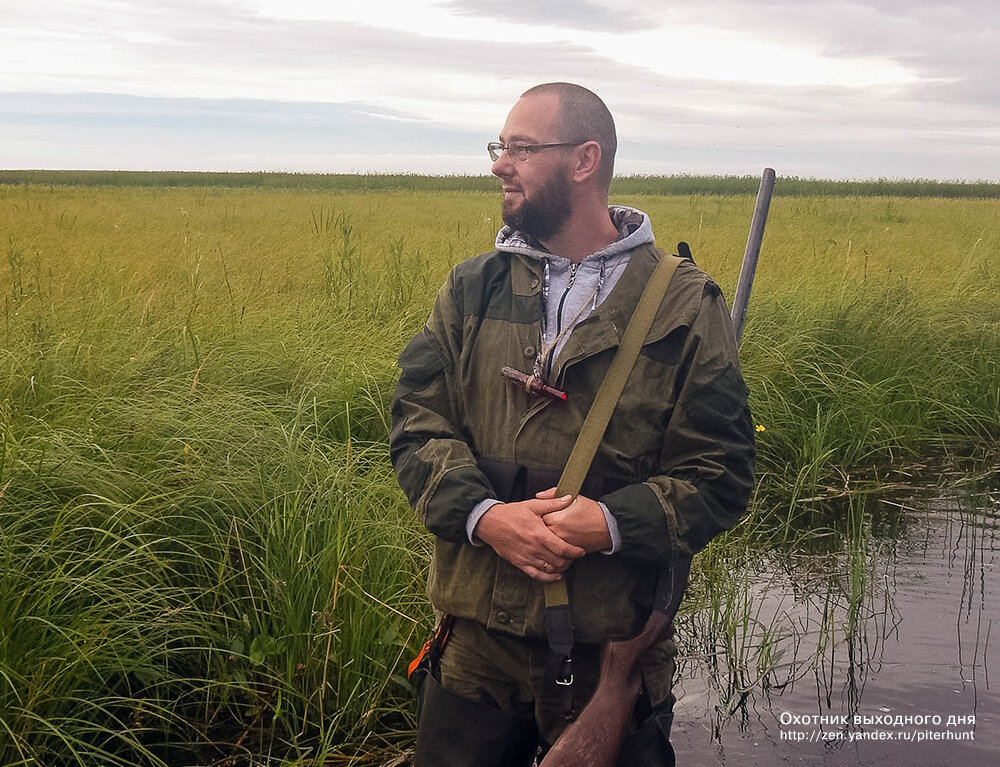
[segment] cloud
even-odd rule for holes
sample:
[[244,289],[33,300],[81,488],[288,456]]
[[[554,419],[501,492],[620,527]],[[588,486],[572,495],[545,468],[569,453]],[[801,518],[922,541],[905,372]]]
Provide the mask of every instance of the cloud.
[[612,5],[606,5],[586,0],[550,0],[541,4],[533,0],[508,0],[502,4],[489,0],[455,0],[445,6],[459,14],[530,25],[544,24],[582,30],[601,31],[632,28],[650,23],[652,19],[643,12],[634,9],[625,14]]
[[[621,166],[744,171],[745,158],[777,157],[800,174],[803,168],[849,168],[861,176],[938,174],[945,160],[958,176],[1000,178],[1000,89],[993,74],[1000,70],[1000,6],[968,0],[943,4],[895,0],[836,2],[701,0],[658,5],[638,0],[567,0],[541,5],[516,0],[499,7],[480,0],[398,4],[385,0],[348,5],[288,0],[185,0],[160,5],[132,0],[52,0],[44,5],[12,0],[0,36],[0,135],[7,156],[28,143],[27,126],[52,137],[60,131],[82,136],[96,149],[105,134],[122,142],[129,131],[178,137],[178,152],[199,133],[246,147],[242,157],[277,157],[305,141],[297,159],[335,156],[320,136],[336,143],[338,157],[453,157],[467,157],[470,173],[486,169],[479,157],[481,143],[494,137],[519,92],[539,82],[569,79],[592,88],[608,102],[619,124]],[[73,101],[72,92],[107,93]],[[196,161],[211,164],[212,157],[199,149]],[[149,98],[115,102],[113,95]]]
[[398,153],[427,153],[444,146],[469,152],[480,151],[486,164],[485,140],[479,133],[451,130],[416,119],[404,113],[365,103],[336,103],[284,102],[242,99],[165,99],[103,94],[82,94],[0,93],[6,108],[0,118],[0,126],[51,128],[73,132],[94,133],[103,130],[130,133],[136,137],[150,131],[193,137],[210,136],[239,141],[252,137],[269,142],[276,140],[301,149],[303,141],[317,147],[350,146],[352,152],[370,152],[384,149]]
[[353,172],[488,173],[490,164],[485,147],[486,138],[481,133],[451,130],[375,105],[362,103],[328,104],[225,99],[163,99],[101,94],[0,93],[0,100],[6,107],[0,115],[0,142],[5,148],[5,166],[13,168],[144,169],[196,170],[285,170],[305,172]]

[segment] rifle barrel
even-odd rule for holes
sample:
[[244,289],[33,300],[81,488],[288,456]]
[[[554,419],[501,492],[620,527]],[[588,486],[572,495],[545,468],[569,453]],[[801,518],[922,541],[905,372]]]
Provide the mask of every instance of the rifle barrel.
[[731,312],[737,343],[741,337],[765,227],[768,211],[775,182],[775,171],[770,168],[765,168],[761,179],[739,278]]

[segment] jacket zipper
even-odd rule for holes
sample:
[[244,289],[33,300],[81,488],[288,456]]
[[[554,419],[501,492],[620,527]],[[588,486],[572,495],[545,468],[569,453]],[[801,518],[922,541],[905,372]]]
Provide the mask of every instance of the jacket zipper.
[[569,292],[573,287],[577,273],[578,263],[572,263],[570,266],[570,272],[566,288],[560,299],[557,312],[557,325],[555,335],[557,338],[561,331],[562,316],[565,300]]

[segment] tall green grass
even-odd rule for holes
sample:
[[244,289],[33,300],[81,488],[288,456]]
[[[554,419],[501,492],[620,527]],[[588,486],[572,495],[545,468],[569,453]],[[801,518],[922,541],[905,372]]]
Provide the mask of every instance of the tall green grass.
[[[60,188],[28,185],[0,188],[0,763],[21,765],[104,764],[323,764],[398,747],[413,725],[413,703],[402,671],[433,621],[422,591],[430,540],[414,519],[391,474],[386,447],[395,355],[422,324],[439,283],[457,260],[489,248],[500,222],[495,195],[466,192],[361,193],[207,188]],[[835,525],[840,507],[830,500],[871,484],[890,465],[936,452],[966,454],[989,449],[1000,435],[999,213],[990,201],[806,198],[775,199],[741,354],[759,434],[758,493],[747,521],[708,556],[733,556],[736,536],[794,539]],[[690,241],[697,260],[732,293],[752,203],[750,196],[617,197],[651,212],[660,244]],[[734,593],[718,610],[734,626],[747,600]]]

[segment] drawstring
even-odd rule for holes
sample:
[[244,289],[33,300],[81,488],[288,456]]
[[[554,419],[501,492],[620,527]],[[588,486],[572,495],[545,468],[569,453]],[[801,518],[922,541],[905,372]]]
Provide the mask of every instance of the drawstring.
[[600,262],[600,268],[598,284],[593,297],[591,311],[596,310],[596,308],[600,291],[604,284],[606,273],[606,257],[601,257]]

